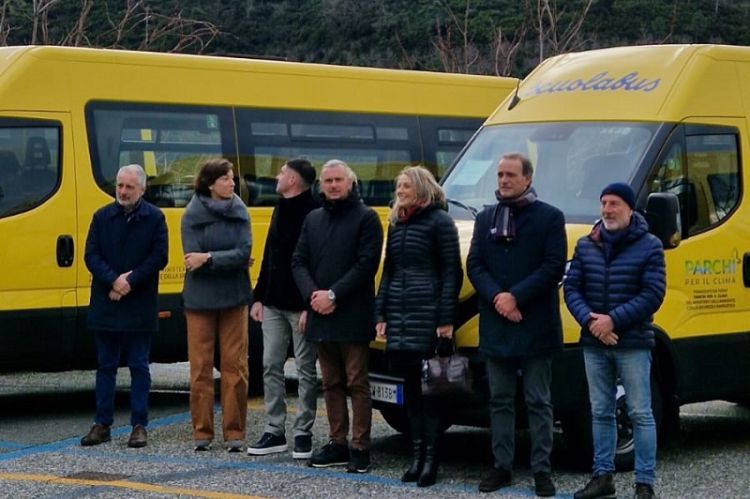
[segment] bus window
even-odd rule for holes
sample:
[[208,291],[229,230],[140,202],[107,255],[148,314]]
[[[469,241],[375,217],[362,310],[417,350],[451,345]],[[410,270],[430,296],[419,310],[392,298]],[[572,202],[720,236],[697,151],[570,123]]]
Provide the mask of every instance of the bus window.
[[278,200],[275,177],[287,159],[301,156],[309,159],[319,172],[325,161],[335,158],[345,161],[356,173],[360,192],[366,204],[373,206],[386,206],[392,197],[394,177],[406,166],[421,163],[416,117],[367,115],[353,113],[315,112],[241,109],[237,113],[241,176],[248,193],[246,201],[250,206],[274,206]]
[[697,210],[700,215],[696,224],[689,228],[689,233],[693,234],[704,230],[721,222],[735,207],[739,201],[739,190],[738,179],[739,169],[737,139],[735,134],[718,134],[687,135],[686,140],[688,181],[695,186]]
[[98,185],[109,194],[114,195],[115,175],[121,166],[134,163],[142,165],[148,176],[148,187],[144,198],[160,207],[176,207],[185,206],[192,196],[194,177],[201,163],[210,158],[225,157],[236,164],[231,128],[231,113],[225,109],[192,108],[185,106],[121,105],[93,103],[87,107],[87,118],[90,136],[92,164]]
[[689,129],[694,131],[687,135],[683,133],[687,127],[679,127],[664,155],[658,162],[647,184],[650,192],[669,192],[675,194],[679,200],[683,238],[700,233],[724,220],[737,205],[739,201],[739,168],[737,138],[737,130],[728,128],[692,125]]
[[420,128],[423,139],[423,143],[425,158],[425,166],[433,172],[438,180],[442,178],[461,150],[482,124],[482,120],[473,118],[450,118],[420,117]]
[[26,121],[1,120],[0,125],[0,218],[30,210],[48,199],[58,188],[60,177],[60,156],[59,152],[60,130],[58,125],[49,126],[49,122],[45,122],[45,126],[25,126]]

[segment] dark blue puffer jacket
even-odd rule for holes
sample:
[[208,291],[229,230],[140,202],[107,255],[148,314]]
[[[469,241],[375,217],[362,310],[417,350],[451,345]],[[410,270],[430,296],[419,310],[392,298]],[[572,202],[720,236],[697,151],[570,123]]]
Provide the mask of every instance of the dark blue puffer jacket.
[[634,212],[626,234],[613,246],[609,259],[605,254],[600,233],[603,228],[600,221],[595,224],[590,234],[581,238],[577,243],[572,262],[564,280],[564,296],[568,308],[581,327],[581,345],[605,347],[600,341],[592,336],[587,326],[591,312],[609,314],[614,324],[614,330],[620,339],[614,348],[651,348],[655,345],[652,325],[653,315],[660,307],[664,297],[666,286],[664,252],[660,241],[648,231],[648,225],[640,213]]

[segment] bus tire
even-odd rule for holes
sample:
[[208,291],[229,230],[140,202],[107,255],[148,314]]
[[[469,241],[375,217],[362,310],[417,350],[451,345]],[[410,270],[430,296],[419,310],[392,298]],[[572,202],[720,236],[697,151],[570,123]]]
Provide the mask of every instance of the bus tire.
[[385,405],[380,408],[380,413],[391,428],[400,433],[407,434],[409,433],[409,422],[405,407],[393,405]]
[[[592,463],[593,449],[593,442],[591,430],[591,422],[590,407],[587,402],[584,410],[577,414],[570,414],[565,416],[561,420],[566,445],[575,464],[582,469],[589,469]],[[619,471],[629,471],[634,468],[635,454],[632,424],[627,413],[626,396],[623,388],[618,384],[616,408],[616,418],[618,437],[617,446],[615,450],[615,468]],[[657,377],[652,370],[651,381],[652,409],[658,436],[661,431],[664,412],[663,393]]]

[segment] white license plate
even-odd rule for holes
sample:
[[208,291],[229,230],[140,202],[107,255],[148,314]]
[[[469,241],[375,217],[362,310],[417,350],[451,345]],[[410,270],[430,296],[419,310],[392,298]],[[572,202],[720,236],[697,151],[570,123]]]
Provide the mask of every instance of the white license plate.
[[371,397],[373,400],[390,403],[398,405],[403,405],[403,385],[398,383],[388,383],[370,380]]

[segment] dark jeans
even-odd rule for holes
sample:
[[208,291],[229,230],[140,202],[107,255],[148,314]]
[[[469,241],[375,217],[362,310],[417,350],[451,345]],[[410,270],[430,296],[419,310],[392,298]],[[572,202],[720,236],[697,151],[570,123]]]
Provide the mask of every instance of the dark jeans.
[[355,449],[369,449],[370,439],[372,408],[368,375],[369,343],[327,342],[321,342],[316,345],[322,376],[322,387],[330,429],[329,438],[336,443],[346,445],[349,428],[349,420],[346,397],[348,393],[351,398],[352,410],[352,430],[351,447]]
[[114,420],[114,402],[117,370],[120,363],[121,353],[125,353],[131,377],[130,403],[131,409],[131,425],[139,424],[144,426],[148,425],[148,400],[151,382],[149,367],[149,357],[152,333],[148,331],[95,331],[97,349],[98,365],[96,376],[96,412],[95,423],[111,426]]
[[537,356],[525,358],[487,358],[486,365],[490,388],[490,405],[492,444],[495,465],[497,469],[511,470],[514,456],[515,422],[515,396],[519,369],[522,374],[524,396],[528,414],[531,443],[531,472],[551,472],[550,456],[553,440],[553,409],[550,390],[551,374],[551,356]]

